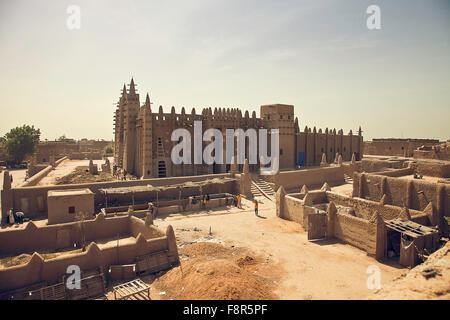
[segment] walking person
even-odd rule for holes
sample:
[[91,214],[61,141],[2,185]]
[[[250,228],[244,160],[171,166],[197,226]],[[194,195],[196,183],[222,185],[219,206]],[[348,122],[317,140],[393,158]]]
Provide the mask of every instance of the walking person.
[[155,212],[154,207],[151,203],[150,205],[150,210],[149,210],[153,220],[155,219]]
[[256,199],[254,199],[254,205],[255,215],[258,216],[258,200]]
[[202,204],[203,204],[203,208],[206,209],[206,205],[207,201],[206,195],[203,195]]
[[242,208],[241,205],[241,194],[238,194],[237,199],[237,204],[238,208]]

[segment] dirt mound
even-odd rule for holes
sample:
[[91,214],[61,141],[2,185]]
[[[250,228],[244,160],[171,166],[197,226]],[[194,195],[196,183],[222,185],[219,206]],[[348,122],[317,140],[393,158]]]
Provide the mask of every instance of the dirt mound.
[[154,281],[152,285],[158,290],[167,292],[162,299],[192,299],[196,300],[201,299],[213,300],[262,299],[277,299],[273,292],[273,282],[257,274],[257,266],[251,270],[246,268],[247,265],[255,265],[257,260],[247,255],[236,260],[236,254],[242,251],[238,248],[228,248],[220,244],[209,242],[199,242],[180,249],[180,254],[186,258],[181,260],[181,265],[169,271]]
[[182,267],[177,267],[171,270],[154,282],[154,285],[162,291],[167,291],[167,297],[174,297],[177,299],[191,299],[196,300],[201,299],[214,300],[263,299],[273,299],[275,298],[270,287],[263,278],[257,276],[241,268],[231,261],[223,259],[218,259],[207,261],[199,261],[195,259],[187,261],[182,261]]
[[197,242],[199,243],[192,244],[180,249],[180,253],[190,257],[197,256],[211,256],[219,258],[220,257],[224,257],[232,254],[232,250],[222,245],[216,243],[210,242]]

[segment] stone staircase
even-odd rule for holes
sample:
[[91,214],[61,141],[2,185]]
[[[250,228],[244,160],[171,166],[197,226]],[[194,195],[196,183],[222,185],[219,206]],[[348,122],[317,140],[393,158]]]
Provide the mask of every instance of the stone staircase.
[[348,176],[349,175],[344,174],[344,177],[345,183],[349,183],[352,184],[353,182],[353,181],[352,177]]
[[268,185],[266,181],[265,181],[259,177],[256,178],[252,180],[251,191],[254,197],[261,197],[263,196],[273,201],[275,198],[275,193],[273,189]]

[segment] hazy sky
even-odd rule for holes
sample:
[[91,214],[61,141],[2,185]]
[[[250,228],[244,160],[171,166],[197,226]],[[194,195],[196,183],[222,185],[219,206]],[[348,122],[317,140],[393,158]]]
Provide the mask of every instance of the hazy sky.
[[[294,104],[301,130],[307,125],[356,131],[361,124],[365,140],[379,137],[450,138],[450,1],[417,0],[343,0],[339,1],[233,0],[126,1],[98,0],[92,1],[0,0],[0,136],[19,124],[32,124],[41,129],[43,139],[54,139],[64,134],[73,138],[113,138],[113,113],[124,82],[128,83],[133,75],[143,104],[148,91],[155,111],[160,104],[167,113],[173,105],[179,113],[182,106],[199,111],[204,107],[235,107],[259,113],[259,105],[277,103]],[[381,8],[381,30],[368,30],[366,8],[373,3]],[[81,9],[81,30],[69,30],[66,26],[68,5],[78,5]]]

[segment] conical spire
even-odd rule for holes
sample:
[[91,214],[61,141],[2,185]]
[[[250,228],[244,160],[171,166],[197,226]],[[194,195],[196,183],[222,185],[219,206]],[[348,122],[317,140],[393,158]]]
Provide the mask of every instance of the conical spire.
[[4,171],[3,174],[4,177],[3,182],[3,190],[7,190],[11,189],[11,179],[10,175],[8,171]]
[[321,191],[331,191],[331,187],[329,186],[327,182],[325,182],[320,190]]
[[248,174],[249,172],[249,162],[247,157],[244,162],[243,171],[244,174]]
[[150,100],[148,92],[146,96],[145,106],[150,108]]
[[135,94],[136,93],[135,90],[135,85],[133,77],[131,80],[129,93],[131,94]]
[[124,84],[122,91],[122,96],[126,96],[127,94],[126,84]]
[[302,194],[306,194],[305,195],[309,192],[307,186],[306,187],[305,183],[301,189],[300,193]]

